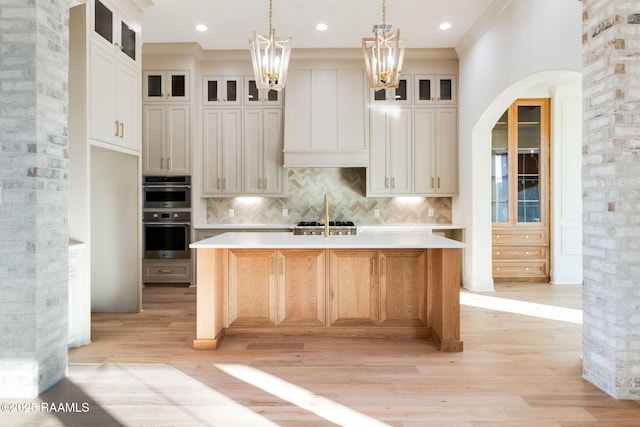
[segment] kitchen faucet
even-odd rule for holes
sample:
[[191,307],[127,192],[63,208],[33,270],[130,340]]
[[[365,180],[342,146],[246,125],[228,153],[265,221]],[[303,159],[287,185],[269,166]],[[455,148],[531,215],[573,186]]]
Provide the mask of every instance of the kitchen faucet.
[[325,192],[324,199],[324,237],[328,237],[329,235],[329,207],[328,196]]

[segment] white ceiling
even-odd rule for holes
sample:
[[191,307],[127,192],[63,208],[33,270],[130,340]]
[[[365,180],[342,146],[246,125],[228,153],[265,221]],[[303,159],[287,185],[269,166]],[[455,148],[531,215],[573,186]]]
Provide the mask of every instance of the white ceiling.
[[[197,42],[205,49],[247,49],[254,30],[262,34],[268,33],[268,0],[152,0],[154,4],[143,12],[143,43],[172,42]],[[360,48],[362,38],[371,34],[372,25],[382,23],[382,0],[273,0],[273,25],[277,36],[293,36],[293,48]],[[386,23],[401,31],[401,37],[409,48],[451,48],[456,46],[483,15],[495,3],[504,3],[504,0],[386,0]],[[314,27],[321,22],[327,23],[328,29],[324,32],[318,32]],[[451,30],[443,31],[438,28],[443,21],[452,23]],[[195,30],[196,24],[205,24],[209,29],[205,34]]]

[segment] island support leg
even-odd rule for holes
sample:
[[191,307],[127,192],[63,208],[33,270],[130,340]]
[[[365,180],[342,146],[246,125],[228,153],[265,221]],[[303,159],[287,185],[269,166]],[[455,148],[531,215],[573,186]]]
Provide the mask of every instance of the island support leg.
[[196,338],[193,342],[193,348],[197,350],[216,349],[224,335],[223,322],[224,304],[224,285],[227,272],[225,266],[226,251],[222,249],[201,248],[196,250],[197,270],[197,287]]
[[433,339],[443,352],[463,352],[463,343],[460,339],[460,293],[461,249],[428,249],[428,306],[431,312],[428,316],[431,323]]

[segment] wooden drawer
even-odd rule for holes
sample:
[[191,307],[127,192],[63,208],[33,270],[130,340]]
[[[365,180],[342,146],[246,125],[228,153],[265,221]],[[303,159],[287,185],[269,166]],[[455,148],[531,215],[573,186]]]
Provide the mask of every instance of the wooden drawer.
[[493,246],[493,261],[508,260],[513,260],[517,261],[521,260],[525,261],[546,260],[546,246]]
[[503,230],[494,228],[492,232],[492,241],[494,246],[499,245],[545,245],[546,243],[545,229],[505,229]]
[[143,260],[143,282],[148,283],[190,283],[192,278],[192,269],[190,260]]
[[514,262],[493,262],[493,278],[499,278],[503,277],[508,278],[546,278],[547,274],[546,267],[547,265],[545,261],[531,262]]

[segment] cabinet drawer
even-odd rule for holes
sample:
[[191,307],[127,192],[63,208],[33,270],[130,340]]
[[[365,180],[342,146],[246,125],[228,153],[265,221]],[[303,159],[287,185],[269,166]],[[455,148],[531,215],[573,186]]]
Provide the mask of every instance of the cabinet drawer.
[[533,260],[546,260],[546,246],[493,246],[493,261],[508,260],[524,260],[528,261]]
[[538,244],[542,245],[546,244],[545,229],[506,229],[502,230],[498,229],[493,229],[492,236],[493,245],[530,245]]
[[547,276],[546,269],[546,262],[542,261],[537,262],[493,262],[493,278],[499,278],[503,277],[510,278],[544,278]]
[[192,272],[191,263],[189,260],[185,261],[150,261],[143,261],[143,281],[160,283],[165,282],[178,282],[180,283],[191,282]]

